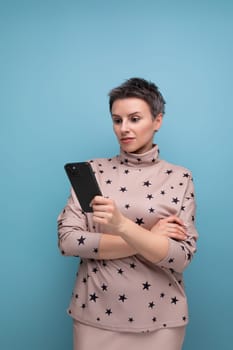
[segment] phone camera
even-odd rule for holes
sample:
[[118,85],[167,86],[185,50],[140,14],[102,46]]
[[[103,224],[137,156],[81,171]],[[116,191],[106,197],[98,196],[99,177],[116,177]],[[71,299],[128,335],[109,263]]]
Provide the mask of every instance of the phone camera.
[[72,166],[71,164],[70,170],[71,168],[71,172],[73,175],[77,175],[79,172],[77,167],[74,163]]

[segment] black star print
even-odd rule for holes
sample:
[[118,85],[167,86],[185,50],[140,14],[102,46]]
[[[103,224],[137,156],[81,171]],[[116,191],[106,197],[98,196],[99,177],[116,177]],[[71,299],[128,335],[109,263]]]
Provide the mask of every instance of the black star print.
[[117,300],[124,302],[126,302],[124,301],[128,299],[125,295],[125,294],[122,295],[119,295],[119,299]]
[[120,190],[122,192],[126,192],[127,191],[126,187],[121,187]]
[[149,302],[148,307],[152,309],[155,305],[153,301],[151,302]]
[[118,273],[122,275],[124,271],[120,268],[121,269],[117,269]]
[[160,296],[162,298],[164,298],[165,294],[163,293],[161,293]]
[[135,223],[139,225],[139,226],[143,224],[144,224],[143,218],[138,219],[140,218],[136,218],[136,219]]
[[149,290],[150,286],[152,285],[147,282],[149,281],[144,282],[146,283],[142,283],[143,285],[143,290],[146,290],[144,289]]
[[172,203],[173,203],[177,204],[179,201],[180,200],[176,197],[174,198],[172,198]]
[[108,264],[104,261],[103,260],[102,264],[105,268],[107,265]]
[[145,181],[143,185],[144,186],[148,187],[152,185],[151,184],[149,181]]
[[79,243],[79,245],[83,244],[84,246],[84,242],[86,239],[86,238],[82,236],[78,239],[77,240]]
[[161,193],[161,195],[165,195],[165,191],[163,190],[159,193]]
[[134,319],[131,317],[129,317],[128,321],[130,322],[134,322]]
[[185,211],[185,206],[182,206],[181,209],[181,211]]
[[106,284],[105,286],[104,282],[101,287],[103,291],[107,291],[107,287],[108,288]]
[[108,179],[106,182],[106,184],[111,184],[112,182],[112,181]]
[[98,271],[97,267],[94,267],[92,270],[92,272],[97,273]]
[[125,206],[126,209],[129,209],[130,207],[129,203],[128,205],[127,203]]
[[86,306],[85,304],[82,304],[81,307],[82,308],[84,309]]
[[150,213],[154,213],[155,209],[154,208],[150,208],[149,211]]
[[171,298],[171,304],[175,304],[179,301],[176,297],[172,297],[174,298]]
[[130,269],[131,268],[135,269],[136,266],[135,263],[131,263],[130,265]]
[[152,194],[148,194],[146,198],[150,199],[149,200],[153,199],[153,195]]
[[183,176],[183,177],[187,177],[188,179],[189,175],[188,173],[184,173]]
[[84,277],[82,282],[85,283],[87,282],[87,279],[85,278]]
[[96,302],[96,299],[99,297],[95,294],[97,293],[94,293],[89,295],[90,297],[90,299],[88,300]]
[[106,309],[106,312],[105,313],[109,316],[112,314],[112,310],[110,309]]
[[94,253],[98,253],[98,248],[94,248],[93,251]]
[[130,173],[129,172],[129,170],[127,169],[123,172],[126,174]]
[[170,263],[174,262],[174,258],[171,258],[167,261]]
[[167,170],[166,173],[167,174],[169,175],[170,174],[174,171],[170,169],[171,170]]

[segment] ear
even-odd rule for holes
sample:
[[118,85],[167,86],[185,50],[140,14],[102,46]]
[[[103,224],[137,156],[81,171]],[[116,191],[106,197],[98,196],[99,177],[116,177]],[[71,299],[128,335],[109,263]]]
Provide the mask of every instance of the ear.
[[153,122],[154,126],[154,131],[157,132],[160,128],[162,124],[163,118],[163,114],[161,113],[159,113],[155,118]]

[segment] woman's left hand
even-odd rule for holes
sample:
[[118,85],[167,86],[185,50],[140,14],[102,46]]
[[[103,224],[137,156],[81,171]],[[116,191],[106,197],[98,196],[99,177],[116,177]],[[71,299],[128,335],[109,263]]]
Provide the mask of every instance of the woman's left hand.
[[126,218],[124,217],[118,209],[115,203],[112,199],[106,198],[102,196],[95,196],[91,203],[91,205],[93,209],[93,221],[102,225],[105,225],[108,229],[110,234],[119,234],[123,223]]

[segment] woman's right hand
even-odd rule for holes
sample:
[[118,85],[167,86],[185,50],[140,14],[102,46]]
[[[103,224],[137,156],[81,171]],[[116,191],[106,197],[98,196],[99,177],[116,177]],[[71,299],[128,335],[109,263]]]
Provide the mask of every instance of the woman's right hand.
[[187,237],[187,231],[183,222],[179,217],[175,216],[169,216],[169,217],[162,219],[161,219],[151,228],[151,232],[156,233],[154,234],[164,235],[170,238],[180,240],[185,240]]

